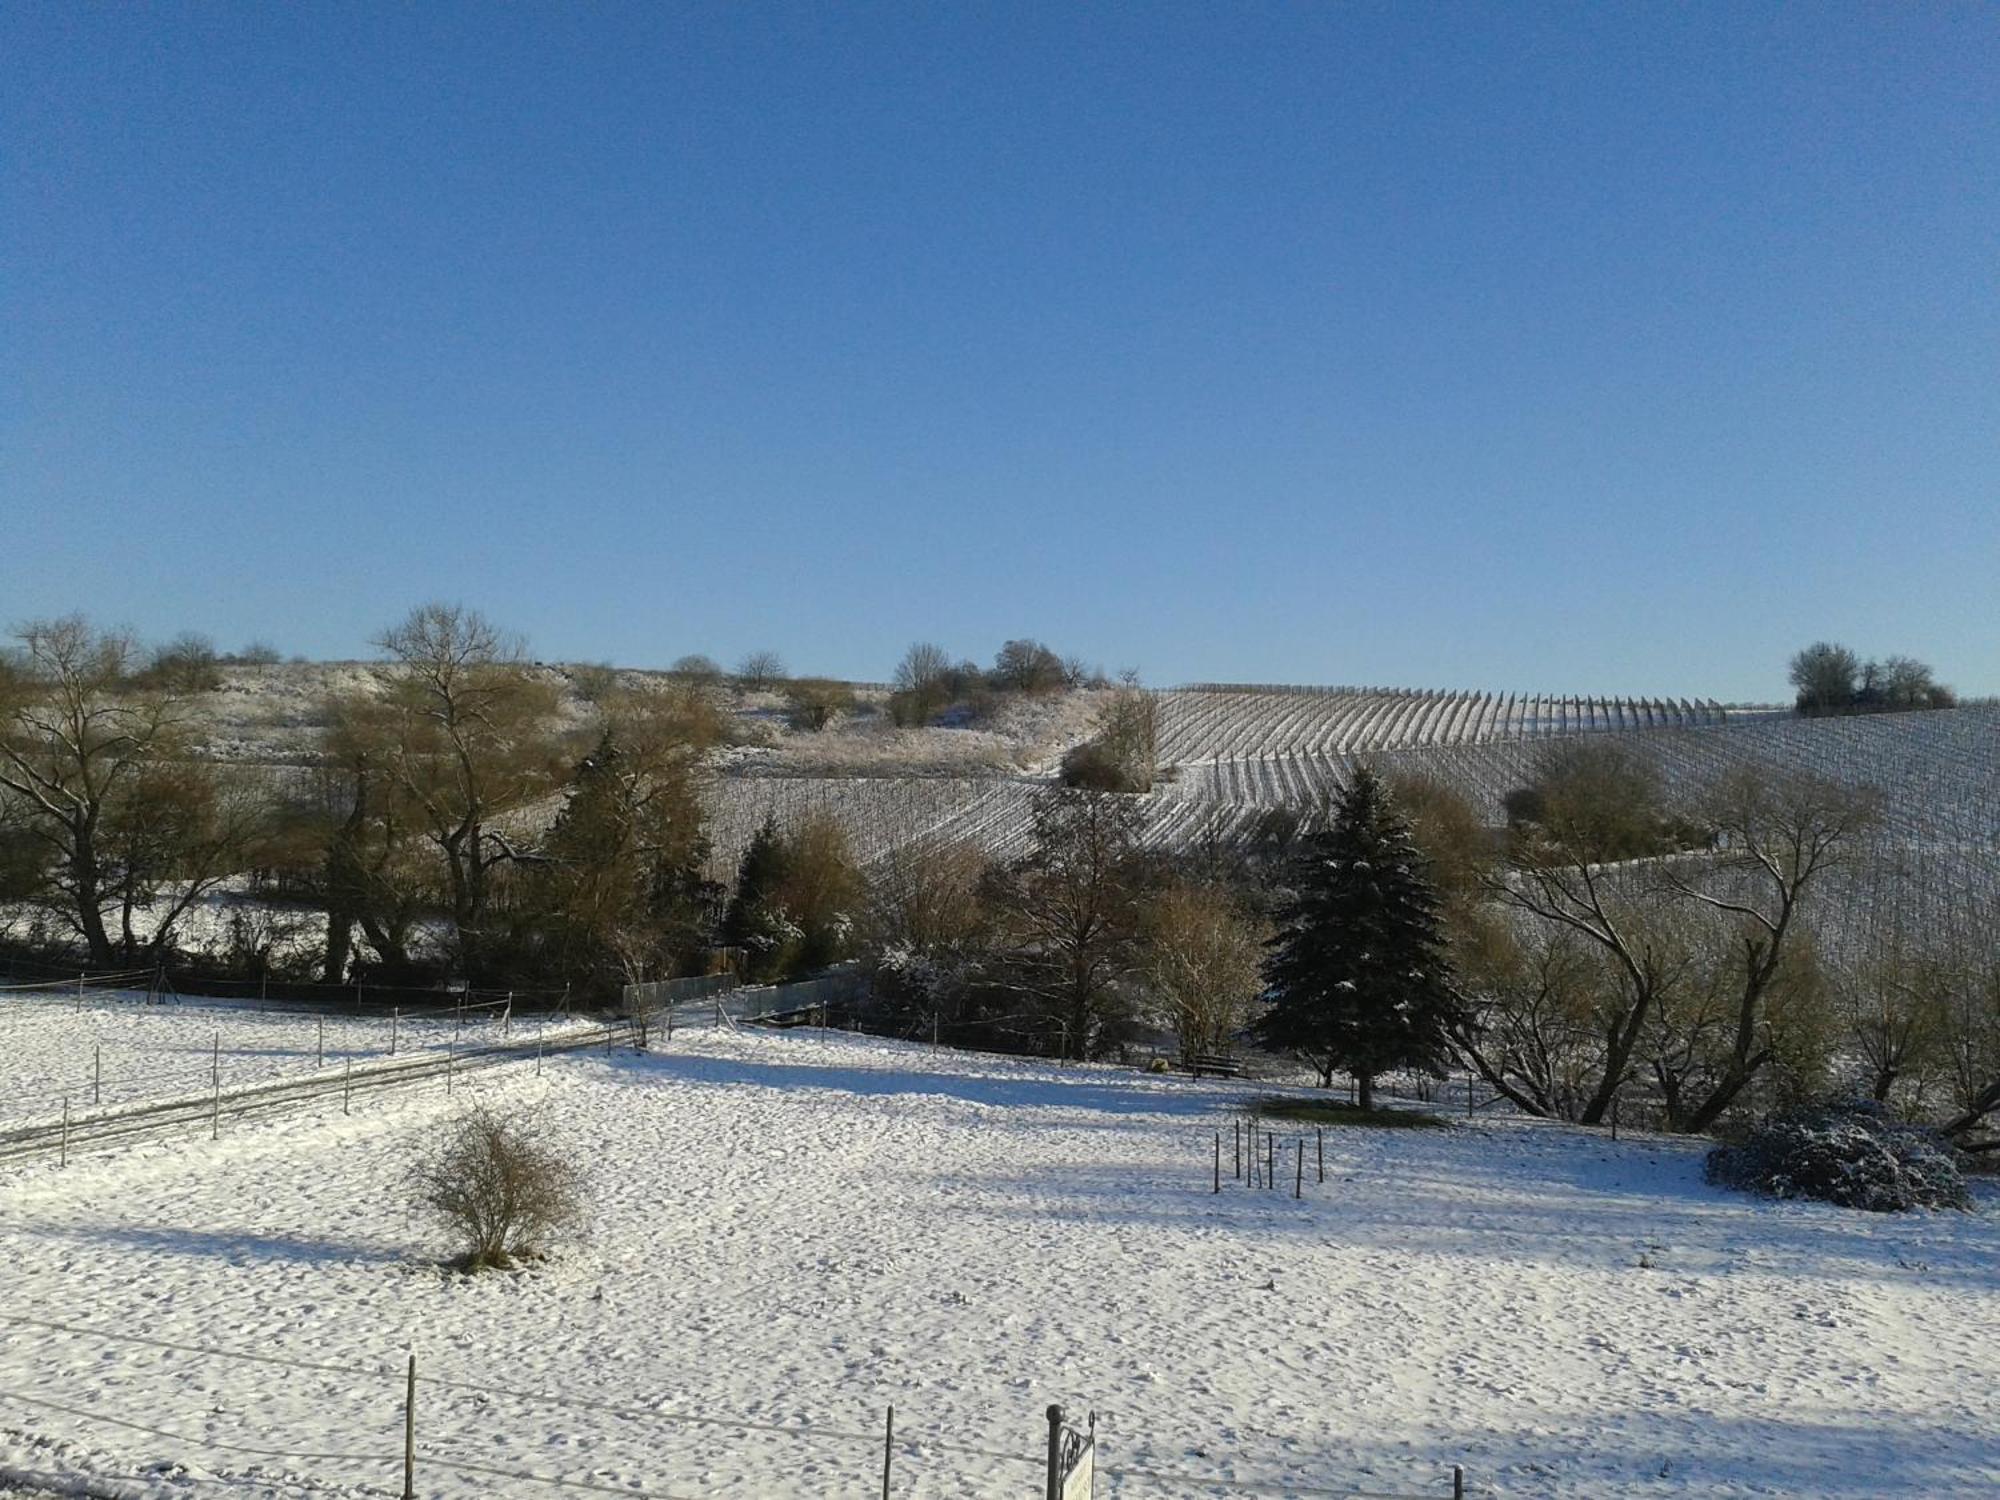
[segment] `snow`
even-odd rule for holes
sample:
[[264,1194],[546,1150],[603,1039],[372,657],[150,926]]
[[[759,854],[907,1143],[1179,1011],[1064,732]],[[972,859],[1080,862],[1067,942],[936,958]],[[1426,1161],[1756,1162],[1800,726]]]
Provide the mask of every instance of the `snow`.
[[209,1000],[147,1002],[143,991],[89,990],[81,1003],[61,992],[0,992],[0,1124],[19,1124],[59,1117],[65,1097],[79,1113],[99,1102],[106,1108],[209,1091],[217,1059],[223,1089],[236,1087],[387,1058],[393,1043],[397,1055],[470,1047],[554,1033],[575,1021],[524,1011],[503,1017],[504,1007],[485,1001],[456,1015],[428,991],[413,997],[427,1009],[393,1018],[385,1012],[309,1014],[293,1009]]
[[[1441,1495],[1461,1462],[1474,1491],[1517,1496],[1972,1496],[2000,1491],[2000,1406],[1986,1376],[2000,1332],[2000,1240],[1987,1213],[1881,1216],[1733,1196],[1702,1183],[1698,1147],[1499,1119],[1432,1130],[1328,1130],[1326,1184],[1308,1168],[1304,1199],[1244,1188],[1229,1176],[1230,1132],[1245,1086],[955,1054],[832,1033],[701,1031],[647,1057],[587,1054],[480,1077],[479,1098],[526,1109],[589,1171],[594,1209],[586,1240],[531,1271],[469,1279],[446,1273],[400,1203],[411,1153],[462,1101],[429,1089],[370,1099],[354,1116],[305,1115],[18,1174],[0,1186],[0,1314],[106,1331],[110,1338],[0,1321],[0,1479],[85,1474],[129,1497],[296,1495],[301,1476],[345,1495],[398,1494],[402,1358],[419,1353],[419,1493],[454,1500],[555,1490],[448,1467],[456,1461],[652,1494],[798,1497],[875,1492],[883,1407],[896,1404],[898,1497],[1036,1494],[1047,1403],[1099,1413],[1101,1496],[1227,1495],[1205,1479]],[[225,1348],[361,1374],[231,1362],[117,1338]],[[166,1439],[20,1403],[21,1395],[171,1431]],[[202,1440],[367,1460],[261,1457],[204,1448]],[[1225,1192],[1209,1192],[1215,1130],[1222,1131]]]

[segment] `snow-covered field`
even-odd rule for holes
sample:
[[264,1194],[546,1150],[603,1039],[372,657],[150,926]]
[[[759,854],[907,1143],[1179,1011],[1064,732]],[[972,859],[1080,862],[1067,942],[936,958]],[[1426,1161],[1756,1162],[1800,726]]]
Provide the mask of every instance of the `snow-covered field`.
[[[293,1496],[302,1477],[345,1495],[399,1494],[402,1360],[420,1355],[418,1493],[438,1498],[558,1493],[456,1463],[661,1496],[855,1497],[878,1493],[883,1408],[896,1404],[898,1497],[1038,1495],[1044,1407],[1053,1400],[1100,1413],[1099,1496],[1283,1495],[1351,1489],[1445,1496],[1450,1464],[1465,1464],[1472,1490],[1516,1496],[1967,1496],[2000,1493],[2000,1401],[1988,1377],[2000,1334],[2000,1239],[1987,1212],[1888,1218],[1739,1199],[1702,1185],[1697,1148],[1497,1120],[1439,1130],[1329,1130],[1325,1185],[1308,1169],[1304,1199],[1238,1186],[1226,1158],[1240,1087],[960,1055],[835,1034],[699,1032],[650,1057],[577,1055],[544,1072],[483,1074],[478,1097],[528,1109],[589,1171],[595,1215],[586,1241],[533,1271],[468,1279],[441,1272],[401,1203],[412,1150],[460,1101],[425,1091],[370,1100],[364,1113],[305,1116],[12,1177],[0,1192],[0,1480],[93,1473],[127,1496]],[[249,1364],[132,1341],[142,1338],[296,1362]],[[1210,1194],[1211,1142],[1223,1131],[1225,1192]]]
[[59,1117],[65,1098],[76,1111],[100,1104],[106,1108],[209,1090],[216,1072],[224,1090],[390,1056],[481,1045],[558,1031],[570,1021],[484,1002],[459,1013],[436,1008],[393,1018],[385,1013],[315,1015],[242,1003],[207,1001],[148,1003],[142,992],[91,990],[78,1002],[59,994],[0,993],[0,1125]]

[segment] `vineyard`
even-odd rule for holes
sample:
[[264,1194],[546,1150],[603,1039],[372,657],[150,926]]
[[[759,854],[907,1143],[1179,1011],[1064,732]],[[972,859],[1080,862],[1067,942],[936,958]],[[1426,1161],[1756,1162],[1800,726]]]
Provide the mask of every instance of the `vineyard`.
[[1192,765],[1242,757],[1323,756],[1392,748],[1445,746],[1531,739],[1547,735],[1719,725],[1773,709],[1728,709],[1712,700],[1595,698],[1370,688],[1320,688],[1203,684],[1161,693],[1161,758],[1170,764]]
[[[1311,805],[1358,764],[1434,777],[1462,792],[1489,825],[1504,822],[1503,798],[1533,779],[1538,758],[1553,740],[1573,734],[1611,734],[1657,767],[1670,795],[1687,796],[1732,770],[1799,771],[1883,793],[1882,833],[1869,857],[1841,876],[1851,923],[1866,925],[1975,921],[1987,898],[2000,895],[2000,707],[1803,720],[1769,709],[1736,709],[1709,702],[1204,686],[1161,693],[1163,782],[1147,797],[1146,845],[1166,849],[1239,843],[1276,809]],[[873,864],[897,848],[930,841],[965,840],[1002,859],[1026,850],[1039,777],[737,777],[719,779],[712,792],[713,874],[725,878],[758,825],[769,815],[783,826],[811,813],[830,813],[846,827],[858,859]]]

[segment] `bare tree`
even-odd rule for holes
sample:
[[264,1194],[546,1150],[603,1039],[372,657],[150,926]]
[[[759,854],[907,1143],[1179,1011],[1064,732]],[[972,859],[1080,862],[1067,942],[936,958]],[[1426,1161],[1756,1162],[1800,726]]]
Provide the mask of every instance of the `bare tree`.
[[736,676],[738,683],[747,690],[766,691],[781,685],[787,678],[786,666],[778,653],[768,650],[757,650],[746,654],[738,665]]
[[1718,1061],[1683,1070],[1667,1055],[1655,1059],[1654,1070],[1673,1126],[1697,1133],[1710,1128],[1760,1070],[1775,1059],[1779,1043],[1772,1027],[1772,1007],[1785,988],[1812,982],[1802,915],[1808,894],[1878,819],[1876,797],[1804,773],[1772,778],[1744,771],[1721,779],[1703,798],[1704,822],[1716,832],[1720,851],[1694,861],[1668,860],[1660,871],[1668,890],[1726,919],[1725,958],[1716,966],[1725,1041]]
[[[197,760],[187,695],[134,680],[135,646],[128,635],[95,630],[79,615],[19,627],[20,647],[0,670],[0,781],[23,837],[32,844],[48,904],[81,941],[93,965],[165,952],[179,918],[230,870],[256,827],[254,789],[231,783],[217,767]],[[146,907],[152,933],[142,942],[131,918]],[[114,913],[119,926],[115,938],[107,922]]]
[[1147,901],[1142,918],[1139,969],[1148,992],[1175,1033],[1183,1058],[1228,1053],[1234,1037],[1247,1024],[1252,1007],[1263,986],[1260,971],[1269,926],[1246,910],[1228,891],[1215,886],[1182,881],[1171,884]]
[[1017,944],[1018,989],[1045,1007],[1052,1021],[1059,1056],[1093,1057],[1118,1006],[1117,984],[1131,967],[1136,927],[1132,864],[1145,814],[1134,799],[1096,791],[1053,789],[1038,794],[1034,807],[1034,845],[998,887],[996,900]]
[[1819,641],[1795,654],[1789,664],[1789,679],[1797,694],[1797,705],[1799,713],[1825,713],[1843,711],[1853,703],[1860,686],[1861,664],[1854,651],[1835,643]]
[[527,668],[520,647],[477,613],[452,605],[422,605],[378,641],[390,660],[383,674],[383,698],[389,709],[381,751],[383,772],[410,801],[423,832],[443,861],[447,899],[460,955],[475,965],[484,938],[494,869],[522,853],[498,821],[551,793],[558,775],[554,693]]
[[909,647],[895,670],[892,680],[891,711],[898,723],[917,725],[926,723],[949,706],[955,693],[956,670],[948,653],[940,646],[927,642],[917,642]]

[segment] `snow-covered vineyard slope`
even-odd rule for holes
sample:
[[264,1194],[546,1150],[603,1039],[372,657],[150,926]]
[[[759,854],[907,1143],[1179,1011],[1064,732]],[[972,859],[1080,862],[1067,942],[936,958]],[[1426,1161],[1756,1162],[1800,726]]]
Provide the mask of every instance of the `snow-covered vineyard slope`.
[[[1340,1491],[1444,1496],[1451,1463],[1465,1465],[1472,1494],[1514,1497],[1967,1497],[2000,1492],[2000,1399],[1986,1373],[2000,1330],[2000,1240],[1989,1192],[1979,1214],[1876,1216],[1733,1197],[1703,1184],[1695,1146],[1496,1120],[1435,1131],[1328,1131],[1325,1184],[1309,1168],[1300,1199],[1238,1186],[1227,1155],[1240,1087],[963,1055],[817,1032],[753,1035],[706,1031],[647,1058],[593,1054],[481,1084],[479,1097],[542,1110],[542,1131],[588,1172],[589,1238],[527,1273],[464,1280],[432,1268],[433,1247],[400,1208],[410,1156],[463,1099],[411,1094],[91,1161],[0,1185],[0,1470],[78,1476],[132,1499],[399,1494],[403,1356],[419,1354],[418,1493],[444,1500],[558,1493],[525,1474],[642,1494],[792,1500],[878,1492],[883,1409],[896,1405],[895,1489],[906,1500],[1010,1500],[1039,1491],[1044,1406],[1053,1401],[1100,1414],[1099,1496],[1127,1500]],[[1214,1131],[1223,1132],[1225,1191],[1209,1191]]]
[[1718,724],[1770,712],[1766,709],[1730,710],[1711,700],[1615,699],[1376,688],[1326,688],[1207,684],[1161,692],[1161,755],[1166,762],[1187,765],[1235,759],[1329,755],[1412,746],[1452,745],[1530,739],[1546,735]]
[[[1618,742],[1658,765],[1671,791],[1688,792],[1733,769],[1802,770],[1884,793],[1885,831],[1893,838],[1977,853],[2000,850],[2000,708],[1984,705],[1947,711],[1810,720],[1760,714],[1702,727],[1646,727],[1619,732]],[[1502,798],[1530,781],[1553,733],[1454,743],[1275,749],[1290,729],[1259,741],[1248,731],[1222,730],[1202,742],[1212,751],[1242,744],[1248,751],[1183,762],[1162,754],[1173,775],[1150,796],[1150,841],[1167,847],[1242,836],[1268,808],[1309,804],[1358,763],[1432,775],[1461,790],[1491,823],[1503,822]],[[967,839],[1003,855],[1026,846],[1034,788],[1044,778],[723,778],[714,795],[718,863],[727,864],[767,812],[786,818],[823,808],[846,821],[865,858],[916,837]]]

